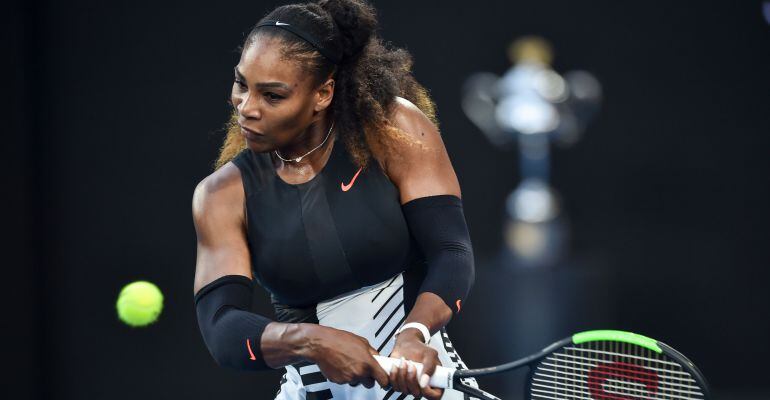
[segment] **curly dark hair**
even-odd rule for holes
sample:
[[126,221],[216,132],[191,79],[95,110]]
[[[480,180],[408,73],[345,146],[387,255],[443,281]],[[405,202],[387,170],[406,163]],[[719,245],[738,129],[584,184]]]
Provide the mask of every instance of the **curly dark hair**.
[[[244,49],[259,37],[279,39],[283,44],[282,54],[286,59],[296,61],[320,84],[331,74],[335,80],[335,94],[329,111],[334,119],[338,134],[358,166],[366,167],[372,156],[371,148],[389,152],[397,141],[420,145],[390,123],[388,116],[399,96],[411,101],[431,120],[436,123],[435,106],[425,88],[416,81],[411,72],[413,62],[410,54],[405,50],[393,47],[383,42],[376,34],[377,18],[374,8],[362,0],[319,0],[313,2],[280,6],[268,14],[257,23],[267,20],[279,20],[296,26],[320,40],[323,47],[342,55],[342,61],[335,65],[310,44],[292,33],[280,28],[268,26],[252,29],[244,43]],[[227,134],[216,164],[218,169],[247,147],[237,124],[237,111],[233,110],[227,129]]]

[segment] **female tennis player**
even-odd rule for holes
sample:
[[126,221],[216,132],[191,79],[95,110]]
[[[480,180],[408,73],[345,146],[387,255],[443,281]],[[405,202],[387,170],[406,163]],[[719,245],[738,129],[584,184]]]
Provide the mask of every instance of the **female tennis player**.
[[[426,383],[437,365],[465,368],[443,328],[462,307],[474,279],[473,253],[463,212],[458,181],[435,123],[433,102],[410,73],[411,57],[406,51],[387,47],[376,35],[377,22],[374,8],[360,0],[322,0],[278,7],[263,18],[247,36],[234,75],[231,98],[233,114],[216,169],[197,186],[193,198],[193,214],[198,241],[194,292],[199,327],[206,345],[219,365],[246,370],[286,367],[276,399],[344,399],[465,398],[459,391],[432,388]],[[255,282],[269,291],[276,313],[274,320],[249,311]],[[372,356],[379,354],[399,358],[401,366],[385,372]],[[425,365],[424,375],[417,376],[412,361]]]

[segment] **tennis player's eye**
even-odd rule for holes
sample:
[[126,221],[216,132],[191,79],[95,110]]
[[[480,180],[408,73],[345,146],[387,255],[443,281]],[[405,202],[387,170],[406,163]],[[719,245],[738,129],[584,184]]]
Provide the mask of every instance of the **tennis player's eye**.
[[241,80],[237,78],[234,79],[234,80],[237,85],[242,89],[246,89],[247,87],[245,83]]
[[281,100],[285,97],[272,92],[266,92],[264,95],[267,100],[271,102],[276,102]]

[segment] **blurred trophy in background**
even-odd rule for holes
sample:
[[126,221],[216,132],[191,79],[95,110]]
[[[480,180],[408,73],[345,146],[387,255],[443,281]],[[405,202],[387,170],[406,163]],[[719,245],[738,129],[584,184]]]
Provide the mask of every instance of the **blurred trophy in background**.
[[[482,131],[492,144],[501,149],[518,149],[521,179],[517,187],[507,196],[504,229],[505,243],[500,256],[485,266],[486,274],[478,274],[479,285],[485,288],[478,301],[489,304],[507,304],[503,317],[498,313],[474,323],[495,326],[495,334],[485,339],[507,354],[526,354],[537,350],[550,340],[556,340],[566,332],[584,330],[607,325],[609,304],[605,281],[607,274],[601,262],[568,252],[568,227],[566,215],[560,208],[559,196],[550,183],[550,151],[552,145],[569,146],[579,141],[587,124],[598,111],[602,95],[598,80],[587,72],[573,71],[560,75],[551,68],[552,52],[549,44],[540,37],[525,37],[513,42],[507,51],[513,66],[501,77],[488,73],[478,73],[469,77],[462,90],[462,107],[469,119]],[[524,376],[506,375],[504,399],[524,391]]]
[[550,185],[550,145],[570,146],[579,140],[587,124],[598,111],[601,100],[601,87],[596,78],[588,72],[573,71],[560,75],[551,68],[552,54],[551,47],[545,39],[533,35],[514,41],[507,51],[513,66],[501,77],[485,72],[471,75],[463,86],[462,107],[466,115],[485,135],[493,145],[503,149],[518,148],[522,180],[506,199],[507,220],[505,230],[506,249],[517,265],[527,267],[550,266],[560,261],[568,249],[568,230],[566,216],[560,211],[558,194]]

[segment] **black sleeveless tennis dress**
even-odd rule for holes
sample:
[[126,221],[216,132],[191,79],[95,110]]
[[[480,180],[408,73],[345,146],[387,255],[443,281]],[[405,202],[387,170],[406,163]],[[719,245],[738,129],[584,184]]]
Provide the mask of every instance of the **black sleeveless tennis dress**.
[[[394,333],[403,323],[414,303],[426,271],[425,259],[409,232],[400,204],[398,191],[374,161],[363,171],[355,165],[341,142],[333,142],[330,157],[321,171],[309,182],[298,184],[285,183],[277,174],[270,153],[255,153],[247,148],[232,160],[240,170],[245,191],[248,245],[250,250],[253,276],[271,295],[277,319],[282,322],[310,322],[345,330],[365,337],[383,356],[391,353],[395,342]],[[376,385],[371,390],[361,386],[338,385],[327,381],[315,364],[303,363],[287,367],[276,399],[412,399],[397,392],[383,390]],[[432,337],[430,345],[438,350],[442,366],[465,368],[443,328]],[[462,393],[448,390],[443,399],[465,399]]]

